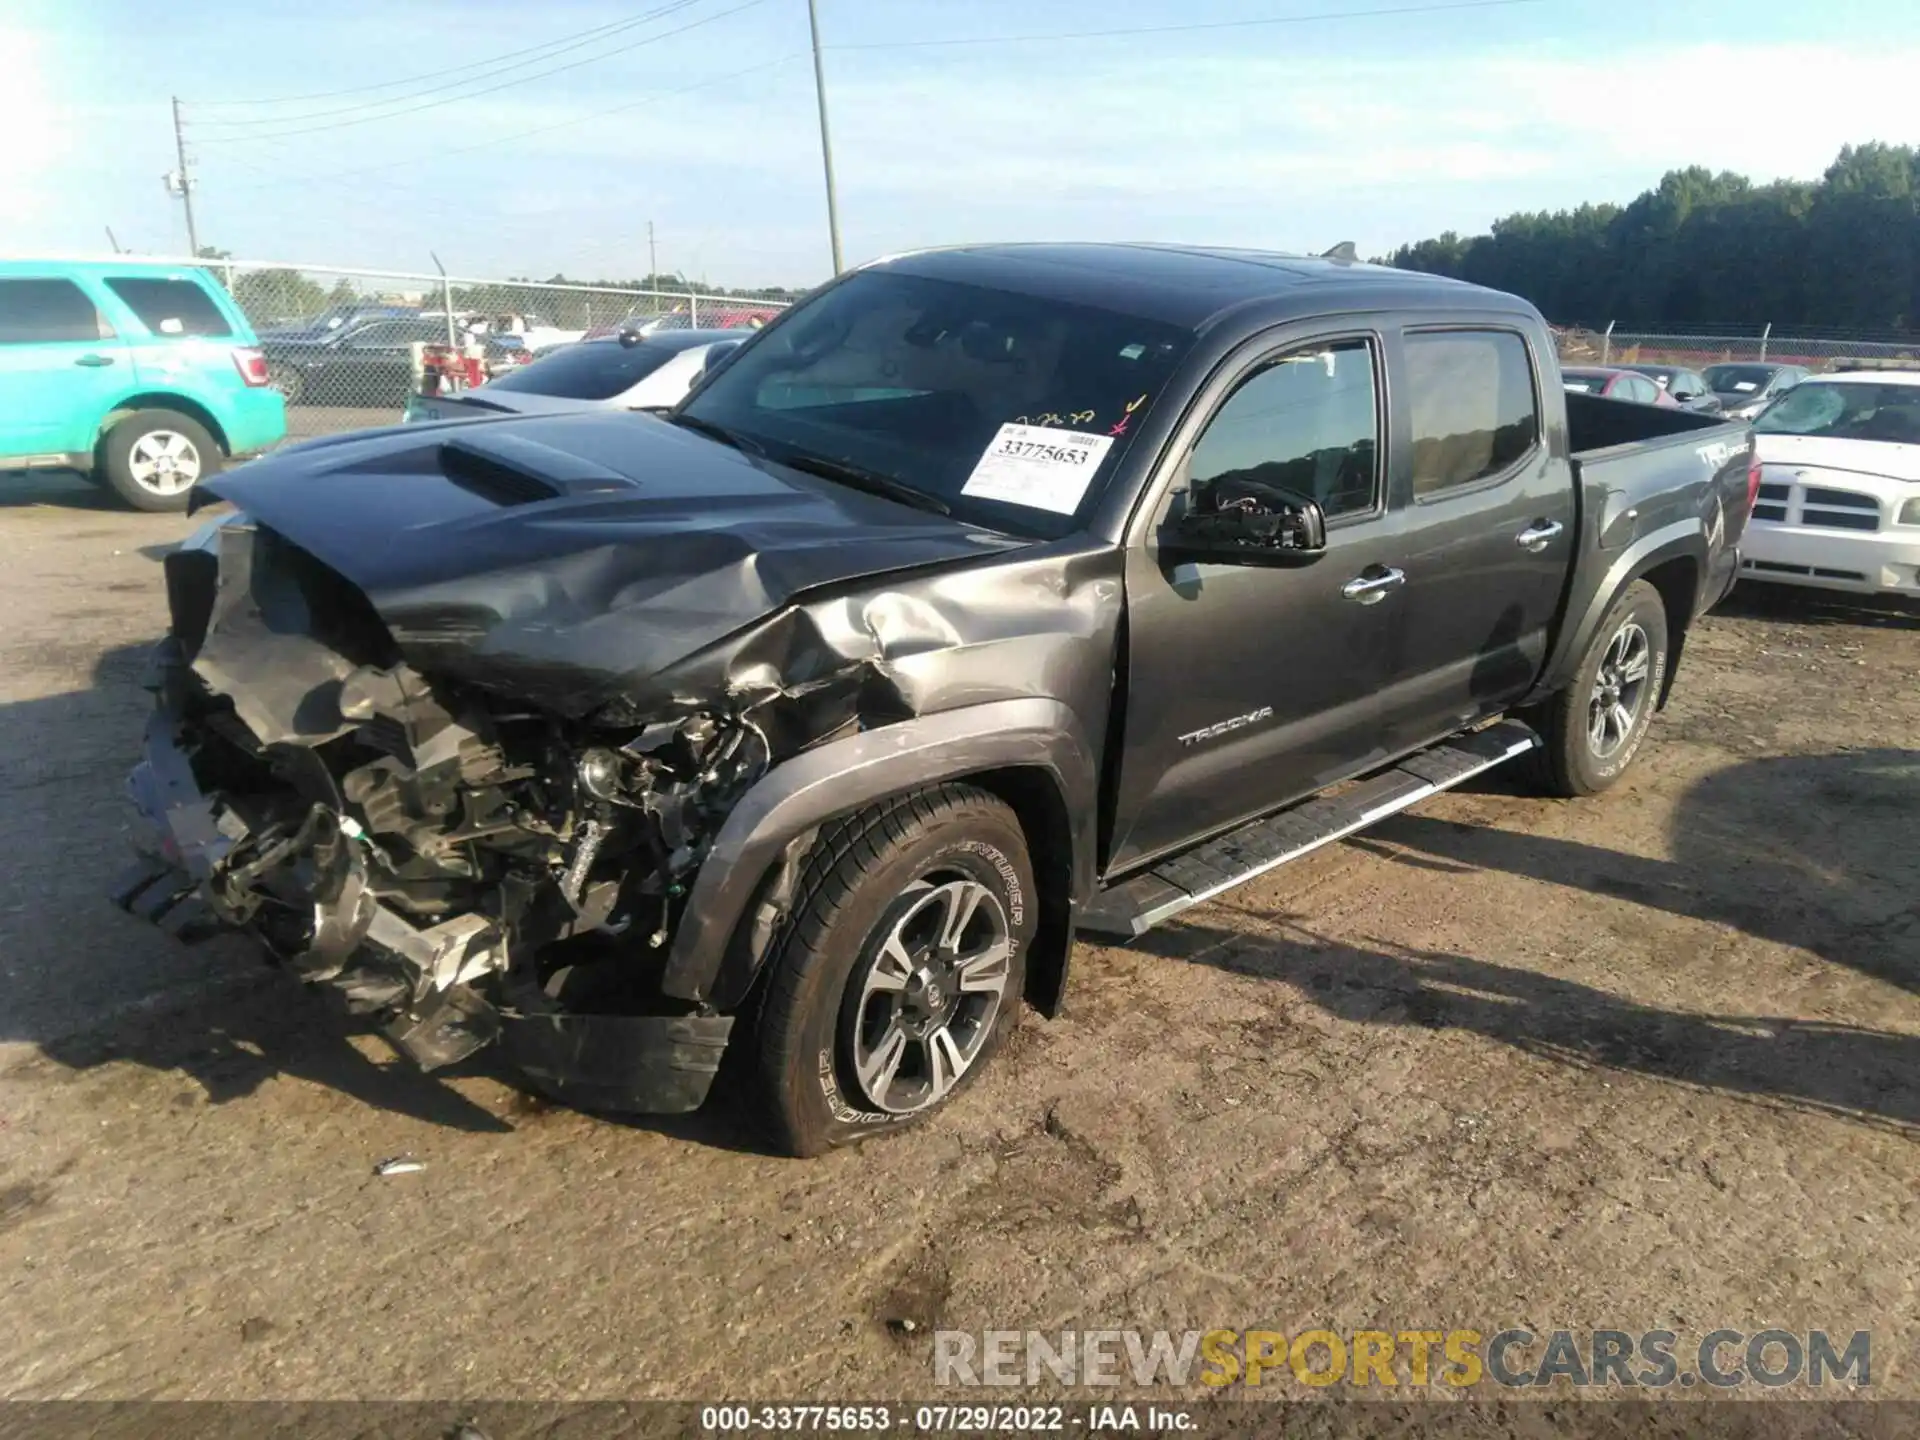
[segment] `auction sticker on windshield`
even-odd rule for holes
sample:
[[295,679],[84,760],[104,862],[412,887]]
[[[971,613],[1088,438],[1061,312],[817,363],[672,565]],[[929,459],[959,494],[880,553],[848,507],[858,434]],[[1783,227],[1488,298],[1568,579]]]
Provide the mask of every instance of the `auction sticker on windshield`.
[[1076,511],[1114,438],[1058,428],[1009,423],[1002,425],[961,489],[963,496],[1006,502],[1064,515]]

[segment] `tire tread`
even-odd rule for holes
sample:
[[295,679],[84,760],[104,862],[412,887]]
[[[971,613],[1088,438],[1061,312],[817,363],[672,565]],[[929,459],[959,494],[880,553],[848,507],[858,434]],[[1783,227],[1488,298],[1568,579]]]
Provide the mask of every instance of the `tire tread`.
[[[785,1089],[793,1075],[807,1075],[806,1057],[795,1053],[804,1029],[796,1020],[805,987],[834,923],[872,873],[929,829],[982,811],[1019,826],[1008,805],[979,786],[949,782],[900,794],[841,819],[822,832],[803,867],[785,932],[772,948],[764,989],[754,1013],[753,1038],[762,1093],[775,1102],[765,1107],[774,1138],[788,1154],[805,1156],[840,1142],[838,1137],[819,1138],[799,1133]],[[1010,995],[1008,1002],[1017,1007],[1020,997]]]

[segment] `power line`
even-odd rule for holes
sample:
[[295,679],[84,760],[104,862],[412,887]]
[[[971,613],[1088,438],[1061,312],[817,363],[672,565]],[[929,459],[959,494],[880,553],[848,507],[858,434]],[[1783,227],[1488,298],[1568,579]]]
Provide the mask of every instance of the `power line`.
[[[465,154],[591,122],[767,71],[804,57],[802,52],[795,52],[754,66],[712,77],[683,87],[651,94],[639,100],[597,110],[548,125],[511,133],[460,147],[436,148],[422,155],[382,164],[319,175],[290,175],[273,184],[322,183],[405,168],[418,170],[423,160],[435,160]],[[274,187],[264,183],[251,186],[231,187],[237,190],[256,190]]]
[[210,100],[189,102],[199,107],[234,108],[299,103],[396,88],[471,70],[480,69],[508,60],[524,60],[572,41],[583,40],[627,29],[657,17],[653,12],[611,22],[590,29],[561,36],[551,41],[456,66],[393,80],[323,92],[311,92],[298,95],[239,100]]
[[1455,0],[1451,3],[1429,3],[1364,10],[1325,12],[1310,14],[1040,34],[959,37],[881,42],[858,42],[828,46],[832,50],[882,50],[1084,40],[1298,24],[1331,21],[1465,11],[1543,3],[1547,0]]
[[[348,115],[364,109],[379,109],[385,106],[400,106],[409,100],[413,100],[474,84],[502,75],[564,55],[569,50],[577,50],[649,22],[662,19],[693,6],[705,5],[705,0],[672,0],[672,3],[620,23],[606,33],[592,33],[588,37],[556,48],[541,46],[546,54],[528,54],[528,58],[494,66],[476,75],[468,75],[467,79],[447,84],[431,84],[422,90],[387,97],[382,100],[362,100],[350,106],[337,106],[331,109],[312,109],[303,115],[277,115],[247,119],[204,119],[199,125],[224,125],[230,129],[244,129],[261,125],[300,125],[314,119],[327,119],[333,115]],[[536,75],[529,75],[523,79],[541,79]],[[235,136],[216,136],[224,141]],[[614,49],[606,54],[619,54]],[[486,94],[483,89],[477,94]],[[423,75],[418,79],[429,79]],[[284,134],[283,130],[274,134]],[[400,114],[406,111],[393,111]]]
[[250,143],[313,134],[398,118],[472,99],[601,61],[727,18],[762,4],[767,0],[746,0],[741,4],[668,31],[576,61],[481,89],[393,111],[315,126],[250,135],[215,137],[215,144]]

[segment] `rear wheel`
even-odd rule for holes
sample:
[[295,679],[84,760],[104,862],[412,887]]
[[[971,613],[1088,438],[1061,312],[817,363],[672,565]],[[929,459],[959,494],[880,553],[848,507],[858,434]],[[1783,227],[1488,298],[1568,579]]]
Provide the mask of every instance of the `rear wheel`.
[[1027,952],[1037,920],[1030,863],[1018,819],[1001,800],[972,786],[946,785],[889,801],[852,817],[823,837],[808,865],[787,934],[772,958],[755,1028],[756,1087],[776,1141],[791,1154],[805,1157],[922,1118],[961,1092],[985,1067],[1018,1020]]
[[200,423],[183,414],[166,410],[143,410],[126,417],[108,431],[98,451],[98,476],[124,501],[140,511],[167,512],[185,510],[193,486],[221,470],[224,457],[217,442]]
[[1571,798],[1598,793],[1616,783],[1636,754],[1650,724],[1668,665],[1669,641],[1666,612],[1660,593],[1648,582],[1636,581],[1616,600],[1596,632],[1570,686],[1546,702],[1539,722],[1545,746],[1541,755],[1544,785],[1550,793]]

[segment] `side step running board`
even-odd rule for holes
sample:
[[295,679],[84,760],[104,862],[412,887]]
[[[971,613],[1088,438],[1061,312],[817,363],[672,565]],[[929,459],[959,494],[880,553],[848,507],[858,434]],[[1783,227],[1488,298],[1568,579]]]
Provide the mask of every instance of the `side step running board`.
[[1341,795],[1311,799],[1293,808],[1250,823],[1132,877],[1098,895],[1078,920],[1078,929],[1092,937],[1128,941],[1181,912],[1275,868],[1368,827],[1536,747],[1540,739],[1523,723],[1506,719],[1479,731],[1458,736],[1411,756]]

